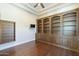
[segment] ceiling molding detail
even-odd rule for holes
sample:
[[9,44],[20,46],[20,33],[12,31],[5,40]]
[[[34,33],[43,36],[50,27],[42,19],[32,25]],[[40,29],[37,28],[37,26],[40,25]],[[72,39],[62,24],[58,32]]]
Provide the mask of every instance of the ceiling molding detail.
[[48,13],[51,13],[58,10],[59,9],[64,9],[66,7],[74,5],[78,5],[74,3],[75,4],[71,3],[57,3],[53,5],[47,7],[39,11],[32,6],[31,7],[30,3],[25,3],[27,4],[23,3],[13,3],[14,6],[15,4],[15,6],[20,8],[28,12],[38,16],[44,15]]
[[79,8],[79,4],[75,3],[69,3],[71,4],[66,3],[68,4],[63,4],[52,9],[52,8],[47,10],[47,11],[44,12],[40,14],[38,18],[46,17],[47,16],[55,14],[64,12],[78,8]]
[[38,10],[37,10],[33,7],[27,3],[26,4],[22,3],[20,4],[22,5],[29,8],[30,9],[35,12],[38,13]]
[[49,9],[53,8],[62,4],[63,3],[55,3],[55,4],[45,8],[42,10],[38,12],[43,12]]
[[25,10],[26,11],[38,16],[44,13],[45,15],[45,12],[49,10],[54,8],[55,7],[59,6],[60,4],[61,3],[57,3],[54,5],[52,5],[48,7],[43,9],[44,10],[39,11],[35,9],[35,8],[31,6],[27,3],[26,4],[20,3],[14,3],[11,5],[15,5],[15,6]]
[[27,6],[25,6],[19,3],[12,3],[11,5],[15,6],[23,10],[35,15],[38,15],[38,13]]
[[66,3],[68,4],[57,4],[57,5],[53,7],[51,6],[52,7],[45,9],[47,10],[44,10],[38,14],[40,15],[38,16],[43,15],[49,12],[49,13],[57,10],[63,8],[70,6],[72,4]]

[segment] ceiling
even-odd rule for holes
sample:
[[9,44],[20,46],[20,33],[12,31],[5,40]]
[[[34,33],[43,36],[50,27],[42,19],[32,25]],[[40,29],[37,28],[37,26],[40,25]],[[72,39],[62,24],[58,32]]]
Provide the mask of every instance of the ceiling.
[[23,3],[22,5],[26,6],[30,6],[28,7],[30,8],[36,11],[36,12],[40,12],[52,6],[54,7],[55,6],[60,3],[44,3],[42,4],[46,7],[44,8],[42,8],[39,4],[35,9],[34,6],[38,3]]
[[[57,4],[55,3],[44,3],[43,4],[45,7],[46,8],[42,8],[41,5],[38,5],[35,9],[39,11],[37,12],[39,12],[49,7],[50,6],[55,6]],[[30,6],[34,8],[34,6],[37,4],[35,3],[29,3]]]
[[56,10],[56,9],[65,5],[69,5],[68,4],[62,3],[44,3],[42,4],[46,7],[44,8],[43,8],[39,5],[35,8],[33,7],[37,4],[35,3],[16,3],[18,4],[15,3],[14,5],[22,9],[24,9],[24,10],[36,15],[41,15],[46,13],[52,10]]

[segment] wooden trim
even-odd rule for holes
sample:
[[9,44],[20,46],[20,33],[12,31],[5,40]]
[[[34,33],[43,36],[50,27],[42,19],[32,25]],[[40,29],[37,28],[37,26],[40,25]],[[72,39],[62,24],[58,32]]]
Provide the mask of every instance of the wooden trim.
[[61,13],[60,18],[60,29],[61,27],[60,33],[61,31],[60,36],[61,41],[62,39],[62,45],[63,43],[63,35],[62,37],[63,33],[63,15]]
[[16,23],[14,21],[14,42],[16,39]]
[[49,17],[49,21],[50,25],[49,23],[49,28],[50,32],[49,32],[51,35],[51,17]]
[[41,33],[43,33],[43,20],[41,18]]

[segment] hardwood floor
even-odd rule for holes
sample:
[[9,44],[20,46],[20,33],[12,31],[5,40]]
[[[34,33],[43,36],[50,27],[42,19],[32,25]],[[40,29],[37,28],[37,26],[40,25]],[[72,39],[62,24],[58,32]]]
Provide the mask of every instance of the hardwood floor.
[[79,53],[77,52],[72,51],[64,49],[59,47],[53,46],[43,43],[39,42],[39,43],[34,42],[36,41],[32,41],[21,45],[19,45],[15,47],[10,48],[2,51],[0,51],[0,56],[79,56]]

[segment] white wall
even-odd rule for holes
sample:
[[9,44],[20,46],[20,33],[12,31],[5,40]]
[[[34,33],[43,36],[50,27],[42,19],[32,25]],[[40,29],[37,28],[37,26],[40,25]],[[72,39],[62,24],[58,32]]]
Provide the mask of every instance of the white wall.
[[16,7],[17,6],[14,6],[10,4],[0,4],[0,19],[3,20],[13,21],[16,22],[16,40],[17,41],[4,44],[1,44],[0,46],[0,50],[14,46],[22,43],[28,42],[34,40],[35,40],[35,29],[30,29],[29,26],[30,28],[30,24],[36,24],[36,20],[37,16],[29,13],[28,12]]
[[79,3],[64,3],[60,5],[52,8],[51,6],[51,8],[46,10],[45,12],[45,10],[41,12],[43,14],[39,15],[39,19],[40,18],[48,16],[55,14],[64,12],[75,9],[75,8],[79,8]]

